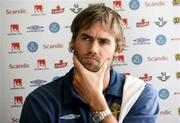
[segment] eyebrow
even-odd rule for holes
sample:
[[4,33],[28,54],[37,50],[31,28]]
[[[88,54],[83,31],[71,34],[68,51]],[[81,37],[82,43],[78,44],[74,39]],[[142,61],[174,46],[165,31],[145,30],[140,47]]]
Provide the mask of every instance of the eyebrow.
[[[94,39],[94,37],[86,33],[82,33],[81,36],[82,37],[86,37]],[[109,42],[111,42],[110,39],[106,38],[99,37],[96,39],[101,40],[105,40]]]
[[81,37],[86,37],[93,38],[93,36],[91,36],[85,33],[83,33],[82,32]]

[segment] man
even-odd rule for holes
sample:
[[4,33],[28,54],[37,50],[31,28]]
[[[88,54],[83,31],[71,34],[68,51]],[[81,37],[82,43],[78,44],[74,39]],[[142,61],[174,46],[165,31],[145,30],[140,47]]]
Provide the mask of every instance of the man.
[[159,105],[158,105],[156,92],[151,85],[147,84],[140,80],[129,76],[125,76],[114,71],[111,65],[113,61],[119,54],[123,50],[124,46],[121,21],[121,17],[114,11],[108,7],[101,5],[91,5],[76,16],[71,25],[72,37],[70,44],[70,51],[73,52],[73,59],[74,67],[64,76],[52,82],[40,87],[27,96],[26,100],[23,107],[20,120],[20,123],[92,123],[123,123],[155,123],[159,112]]

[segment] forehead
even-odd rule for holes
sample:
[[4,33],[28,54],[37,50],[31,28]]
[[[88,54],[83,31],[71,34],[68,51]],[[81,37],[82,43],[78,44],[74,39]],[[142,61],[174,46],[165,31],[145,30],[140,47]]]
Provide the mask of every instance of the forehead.
[[112,29],[109,28],[111,27],[106,24],[102,23],[99,21],[97,22],[96,22],[90,25],[86,25],[82,28],[80,29],[79,34],[85,33],[90,34],[94,36],[97,35],[95,36],[99,35],[97,36],[103,36],[111,38],[114,38],[114,31],[113,33]]

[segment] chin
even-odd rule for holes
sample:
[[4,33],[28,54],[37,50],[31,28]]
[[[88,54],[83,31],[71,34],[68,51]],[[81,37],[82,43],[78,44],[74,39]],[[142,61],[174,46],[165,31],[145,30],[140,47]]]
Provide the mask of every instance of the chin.
[[98,72],[100,70],[98,69],[89,69],[89,71],[94,72]]
[[85,66],[86,69],[92,72],[98,72],[100,68],[101,67],[93,66]]

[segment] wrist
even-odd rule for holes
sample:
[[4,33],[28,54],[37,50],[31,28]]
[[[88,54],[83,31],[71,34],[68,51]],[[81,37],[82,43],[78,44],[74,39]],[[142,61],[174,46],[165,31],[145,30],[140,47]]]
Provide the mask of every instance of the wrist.
[[107,109],[102,111],[96,112],[98,111],[94,112],[93,113],[93,120],[95,123],[99,123],[105,119],[107,117],[112,114],[110,109]]
[[90,109],[94,112],[99,111],[101,111],[109,109],[109,108],[103,94],[101,94],[96,96],[98,97],[93,100],[94,101],[89,102]]

